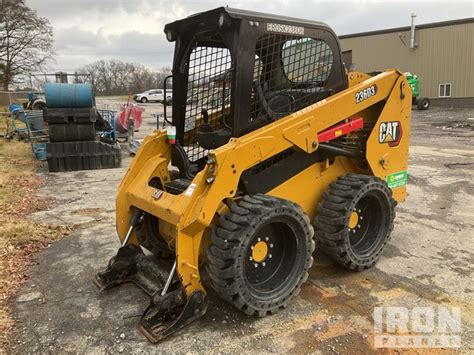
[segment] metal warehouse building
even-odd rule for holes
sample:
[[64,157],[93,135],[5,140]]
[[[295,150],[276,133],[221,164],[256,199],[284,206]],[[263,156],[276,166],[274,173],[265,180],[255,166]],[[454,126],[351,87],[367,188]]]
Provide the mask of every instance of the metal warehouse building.
[[474,18],[463,19],[434,23],[353,34],[340,36],[344,60],[348,68],[352,65],[357,71],[368,72],[379,71],[390,68],[397,68],[404,72],[411,72],[419,76],[420,82],[420,97],[429,97],[433,106],[474,107]]

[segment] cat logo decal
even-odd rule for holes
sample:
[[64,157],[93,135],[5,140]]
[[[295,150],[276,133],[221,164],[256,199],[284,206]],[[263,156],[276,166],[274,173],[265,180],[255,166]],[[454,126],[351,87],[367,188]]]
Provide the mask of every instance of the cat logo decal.
[[381,122],[379,128],[379,134],[378,138],[380,144],[387,144],[391,147],[398,146],[401,140],[403,131],[402,132],[402,127],[400,121],[390,121],[386,122]]

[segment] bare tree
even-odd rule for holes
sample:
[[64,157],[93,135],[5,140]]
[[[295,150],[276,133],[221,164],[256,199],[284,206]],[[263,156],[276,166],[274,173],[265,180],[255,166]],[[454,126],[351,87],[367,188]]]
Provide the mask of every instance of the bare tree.
[[[158,88],[162,88],[164,78],[171,73],[171,68],[162,68],[155,72],[148,69],[141,64],[125,62],[113,60],[100,60],[82,67],[77,71],[89,74],[96,93],[103,95],[120,95],[141,92],[148,89]],[[171,87],[171,81],[168,81],[168,87]]]
[[[155,75],[156,87],[161,88],[163,87],[164,81],[167,76],[171,75],[172,71],[170,67],[164,67],[160,69],[155,73]],[[172,86],[172,80],[168,80],[166,84],[168,89],[169,88]]]
[[0,63],[0,83],[3,83],[4,71],[4,69],[5,67],[3,63]]
[[0,4],[0,62],[3,66],[2,84],[4,90],[8,90],[8,86],[15,83],[15,77],[43,69],[45,65],[52,57],[53,32],[49,20],[38,16],[36,12],[25,5],[24,0],[18,0],[14,1],[2,1]]

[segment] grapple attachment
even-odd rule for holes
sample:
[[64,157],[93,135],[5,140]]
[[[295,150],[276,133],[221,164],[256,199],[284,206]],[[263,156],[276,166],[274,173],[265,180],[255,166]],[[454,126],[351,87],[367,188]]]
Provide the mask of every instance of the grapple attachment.
[[[180,282],[175,275],[175,266],[171,267],[168,261],[158,259],[152,255],[145,255],[140,247],[135,245],[127,245],[120,248],[115,256],[110,259],[107,267],[96,275],[94,282],[101,292],[112,288],[124,283],[132,282],[150,296],[150,303],[141,317],[139,329],[152,343],[157,343],[190,323],[205,314],[207,307],[206,296],[202,292],[197,291],[187,298]],[[166,270],[172,270],[168,275]]]

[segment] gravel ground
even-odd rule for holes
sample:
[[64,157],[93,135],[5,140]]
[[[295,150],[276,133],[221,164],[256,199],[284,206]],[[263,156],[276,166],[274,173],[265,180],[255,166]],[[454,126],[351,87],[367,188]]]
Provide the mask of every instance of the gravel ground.
[[[77,231],[71,236],[54,244],[38,256],[36,265],[31,268],[29,280],[20,291],[15,306],[15,314],[19,327],[15,335],[16,352],[77,352],[84,353],[197,352],[242,353],[279,352],[366,353],[372,350],[374,330],[372,315],[375,306],[399,306],[460,307],[462,317],[461,350],[471,352],[474,346],[474,286],[472,277],[474,208],[474,185],[472,181],[474,162],[473,140],[474,110],[432,108],[427,111],[413,112],[407,202],[397,207],[396,226],[387,249],[376,267],[361,273],[348,272],[338,267],[317,252],[309,280],[288,309],[276,315],[262,319],[246,317],[221,301],[210,291],[209,298],[209,311],[204,317],[168,340],[158,345],[151,345],[136,329],[140,314],[148,304],[147,298],[131,285],[125,285],[99,296],[92,282],[93,276],[115,252],[119,245],[114,229],[114,201],[116,188],[131,158],[125,158],[121,169],[64,173],[42,173],[49,182],[38,192],[45,196],[54,196],[58,202],[53,209],[34,214],[35,220],[77,225]],[[147,104],[139,139],[157,124],[152,114],[161,112],[161,105]],[[99,104],[117,105],[103,99]]]

